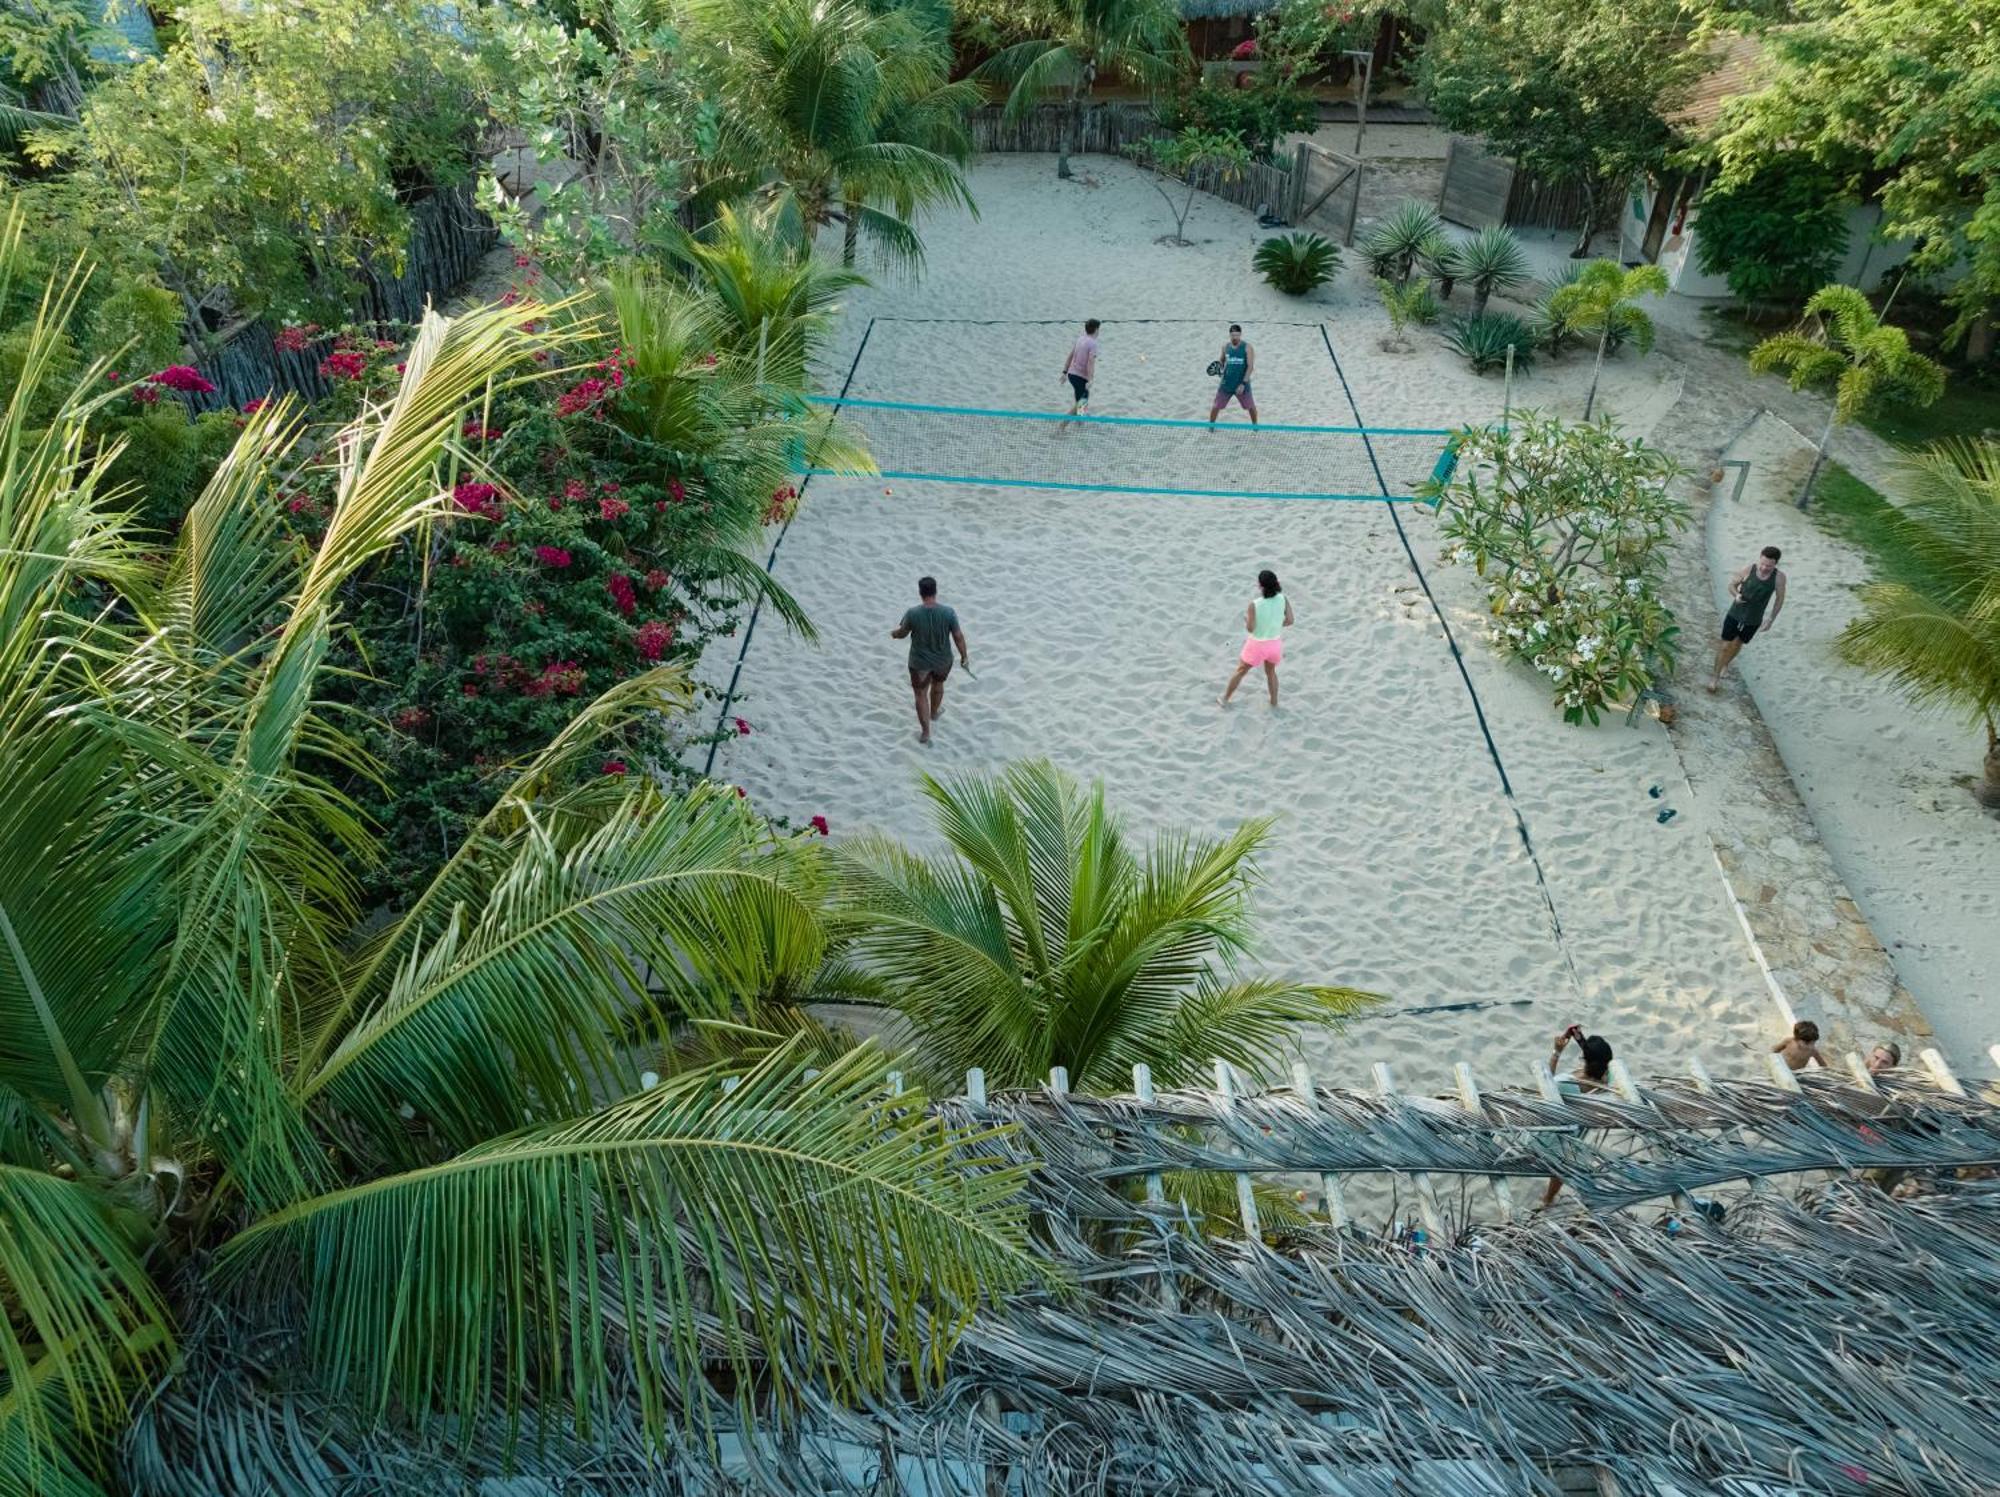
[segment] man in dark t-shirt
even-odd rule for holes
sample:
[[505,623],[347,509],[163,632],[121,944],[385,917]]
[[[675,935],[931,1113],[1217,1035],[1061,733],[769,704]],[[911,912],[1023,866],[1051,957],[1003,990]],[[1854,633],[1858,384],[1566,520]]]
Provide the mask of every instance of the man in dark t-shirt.
[[966,642],[954,610],[938,601],[936,580],[926,575],[918,581],[920,605],[908,609],[890,636],[894,639],[910,638],[908,666],[920,730],[919,743],[929,744],[932,721],[941,715],[944,686],[952,668],[952,648],[955,644],[959,662],[968,664]]

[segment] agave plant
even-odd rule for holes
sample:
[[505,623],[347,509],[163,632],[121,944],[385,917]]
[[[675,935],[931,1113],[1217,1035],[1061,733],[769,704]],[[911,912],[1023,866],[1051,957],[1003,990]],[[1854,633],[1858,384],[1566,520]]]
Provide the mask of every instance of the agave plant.
[[1400,288],[1406,285],[1420,260],[1447,240],[1442,221],[1433,208],[1410,198],[1402,203],[1371,230],[1363,244],[1363,250],[1376,277],[1390,280]]
[[922,781],[949,854],[927,860],[886,841],[858,840],[836,851],[845,895],[838,926],[852,933],[849,955],[877,979],[912,1031],[918,1068],[939,1085],[955,1085],[975,1065],[997,1086],[1037,1085],[1059,1064],[1081,1092],[1128,1088],[1134,1063],[1145,1063],[1164,1086],[1196,1083],[1216,1056],[1253,1072],[1269,1072],[1289,1045],[1295,1025],[1331,1023],[1373,1000],[1356,990],[1240,975],[1232,971],[1250,949],[1252,860],[1267,835],[1268,822],[1253,821],[1218,839],[1167,833],[1140,850],[1106,805],[1101,783],[1085,788],[1043,760],[1013,766],[998,776]]
[[1293,232],[1263,240],[1253,256],[1253,267],[1273,287],[1288,295],[1302,296],[1331,280],[1336,273],[1340,262],[1339,247],[1323,236],[1310,232]]
[[1472,311],[1474,318],[1485,312],[1490,297],[1497,291],[1506,291],[1526,283],[1529,278],[1527,259],[1517,236],[1504,226],[1492,225],[1481,230],[1461,246],[1462,276],[1472,287],[1474,296]]
[[1482,373],[1505,367],[1510,347],[1514,350],[1513,359],[1516,372],[1524,372],[1531,366],[1535,332],[1522,318],[1507,314],[1485,312],[1459,320],[1446,338],[1450,345],[1467,358],[1473,372]]

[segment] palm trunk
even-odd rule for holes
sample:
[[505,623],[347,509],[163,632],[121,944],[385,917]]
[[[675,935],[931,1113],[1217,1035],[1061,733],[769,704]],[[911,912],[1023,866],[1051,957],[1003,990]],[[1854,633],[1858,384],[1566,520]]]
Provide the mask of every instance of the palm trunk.
[[1605,325],[1601,332],[1592,381],[1587,397],[1583,419],[1588,422],[1591,418],[1609,338],[1610,326],[1608,315]]
[[1569,258],[1580,259],[1588,256],[1596,225],[1597,204],[1594,186],[1587,182],[1583,185],[1584,203],[1584,219],[1578,244],[1572,251]]
[[1837,418],[1837,404],[1835,410],[1829,414],[1816,450],[1815,458],[1796,506],[1800,510],[1807,509],[1818,476],[1829,452],[1831,434]]
[[1472,315],[1476,317],[1481,315],[1485,312],[1492,290],[1491,286],[1475,282],[1472,309]]
[[843,265],[851,268],[855,263],[859,230],[859,212],[862,205],[858,196],[846,195],[843,202],[845,220],[843,242]]
[[1983,763],[1983,780],[1973,788],[1975,797],[1982,806],[1991,809],[2000,808],[2000,734],[1996,734],[1994,723],[1989,719],[1986,725],[1988,737],[1987,748]]

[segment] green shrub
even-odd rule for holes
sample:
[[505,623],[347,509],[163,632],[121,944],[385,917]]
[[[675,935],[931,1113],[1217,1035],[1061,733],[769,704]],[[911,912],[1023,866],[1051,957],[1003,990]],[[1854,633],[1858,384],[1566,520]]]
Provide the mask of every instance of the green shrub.
[[126,367],[134,376],[152,372],[181,361],[183,315],[180,302],[172,293],[153,285],[132,282],[106,296],[91,314],[88,352],[92,358],[110,358]]
[[118,415],[106,423],[101,437],[107,442],[123,440],[124,449],[109,468],[109,483],[132,491],[128,501],[148,527],[168,531],[177,526],[233,444],[238,427],[237,417],[229,411],[211,412],[192,418],[180,402],[164,398],[158,405]]
[[1695,244],[1697,264],[1704,274],[1725,273],[1731,291],[1744,302],[1798,305],[1834,276],[1848,245],[1847,204],[1840,182],[1823,167],[1803,157],[1781,157],[1730,188],[1711,187],[1702,194]]
[[1253,259],[1253,267],[1274,288],[1289,295],[1302,296],[1331,280],[1337,271],[1340,259],[1339,247],[1318,233],[1294,232],[1266,239],[1258,246]]
[[[35,389],[29,409],[29,424],[43,425],[54,416],[74,384],[83,364],[81,354],[67,333],[59,333],[47,341],[45,355],[46,363]],[[0,337],[0,400],[10,400],[21,381],[24,368],[35,339],[35,323],[26,321]]]
[[1683,470],[1659,449],[1617,433],[1608,420],[1577,426],[1526,412],[1506,427],[1473,427],[1460,434],[1459,462],[1451,481],[1426,485],[1422,496],[1437,501],[1446,561],[1475,568],[1488,594],[1491,641],[1501,654],[1527,663],[1549,680],[1554,703],[1568,722],[1598,721],[1601,709],[1630,701],[1673,665],[1678,624],[1660,596],[1671,536],[1690,524],[1690,511],[1669,489]]
[[1383,344],[1386,349],[1396,350],[1408,348],[1406,330],[1409,324],[1428,325],[1435,322],[1440,314],[1438,303],[1426,284],[1400,285],[1385,277],[1377,277],[1375,284],[1381,301],[1390,321],[1390,334]]
[[1447,338],[1451,346],[1467,358],[1474,373],[1483,373],[1506,367],[1508,347],[1514,347],[1514,365],[1517,372],[1524,372],[1531,366],[1535,331],[1521,318],[1508,314],[1484,312],[1457,321]]
[[1191,127],[1208,132],[1236,135],[1259,162],[1271,162],[1276,144],[1287,134],[1312,131],[1317,125],[1317,107],[1311,96],[1273,67],[1264,67],[1248,75],[1249,81],[1239,87],[1234,76],[1199,81],[1168,99],[1162,109],[1163,120],[1173,131]]
[[1449,299],[1457,281],[1465,275],[1465,259],[1460,246],[1442,232],[1425,243],[1420,251],[1419,258],[1425,273],[1436,287],[1438,296],[1445,301]]

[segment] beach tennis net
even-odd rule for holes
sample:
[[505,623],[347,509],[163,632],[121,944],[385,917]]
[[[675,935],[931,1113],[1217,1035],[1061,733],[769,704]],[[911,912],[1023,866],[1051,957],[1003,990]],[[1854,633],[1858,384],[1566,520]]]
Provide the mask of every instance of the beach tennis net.
[[[1276,500],[1369,501],[1414,499],[1433,477],[1449,477],[1456,456],[1451,431],[1440,428],[1376,428],[1265,423],[1254,427],[1233,407],[1216,426],[1204,420],[1087,415],[815,397],[816,404],[837,408],[842,423],[859,434],[884,479],[1119,494]],[[798,455],[804,473],[843,472],[815,466],[810,453]]]

